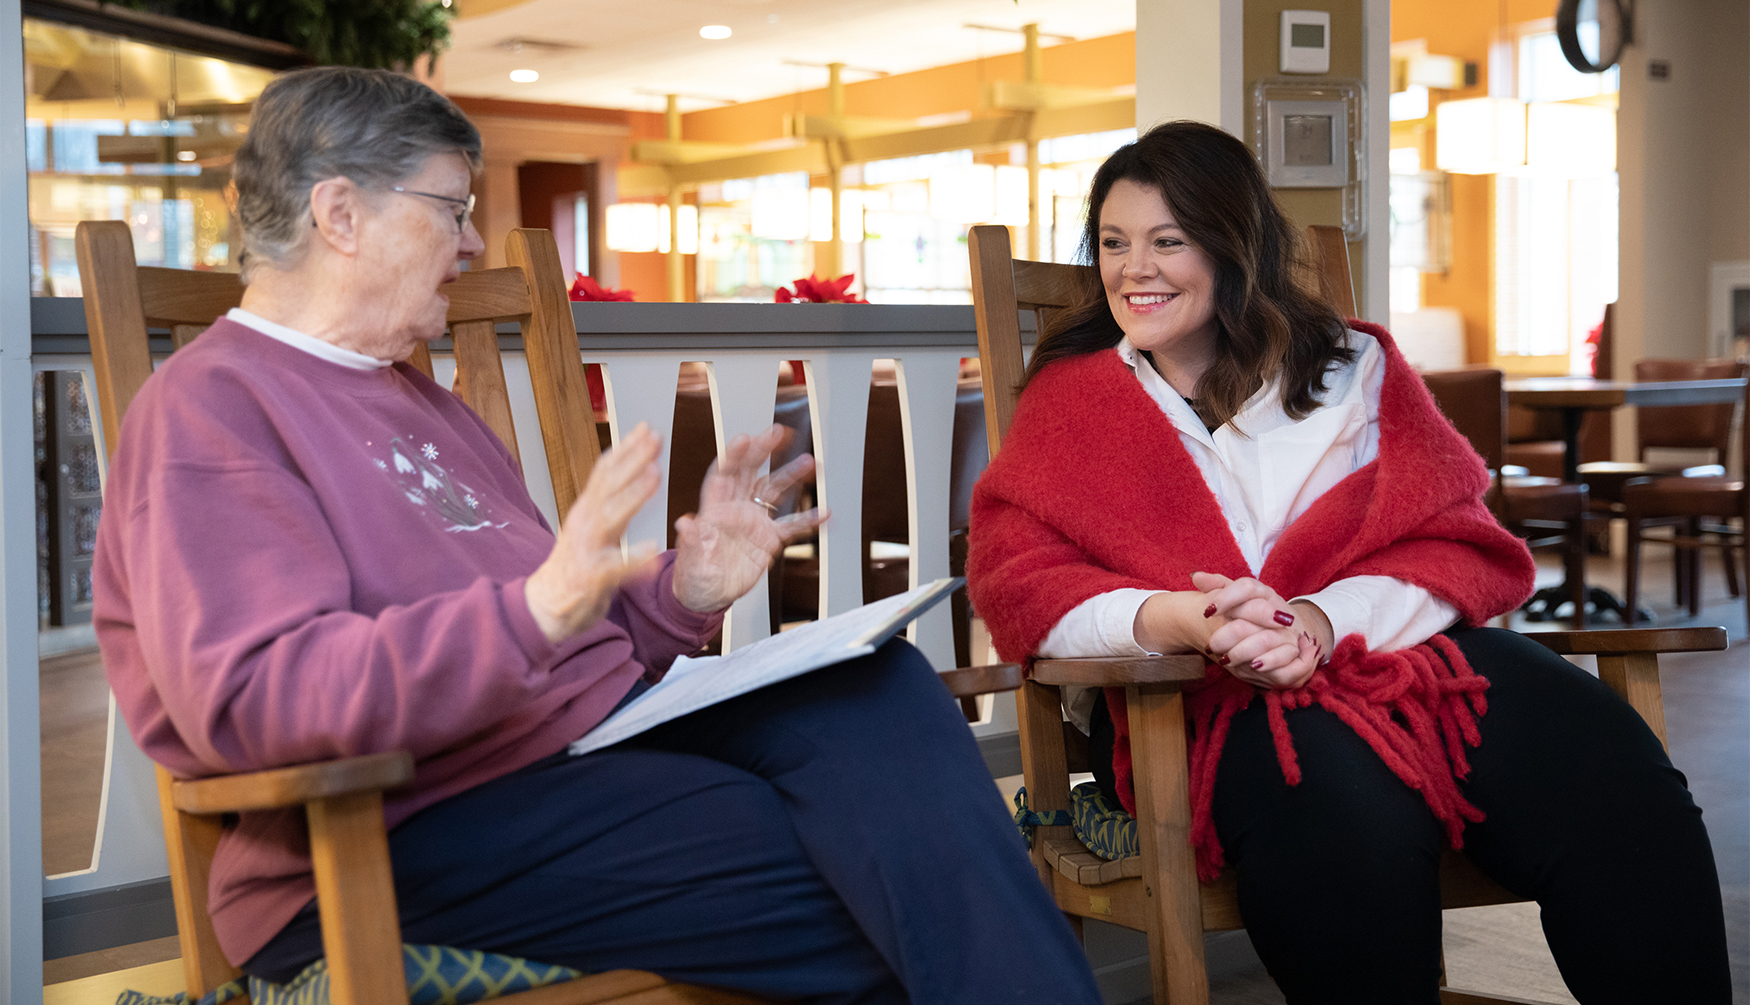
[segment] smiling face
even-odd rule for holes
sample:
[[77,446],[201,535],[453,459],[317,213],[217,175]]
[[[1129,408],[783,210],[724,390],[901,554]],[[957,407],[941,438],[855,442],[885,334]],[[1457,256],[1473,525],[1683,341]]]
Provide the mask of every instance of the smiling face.
[[443,335],[449,299],[437,290],[460,275],[459,260],[479,257],[485,246],[470,220],[459,234],[456,221],[461,205],[411,192],[420,192],[465,201],[469,195],[471,176],[466,158],[453,152],[431,155],[420,171],[399,183],[406,192],[373,192],[359,230],[356,302],[371,319],[367,346],[348,346],[381,359],[407,360],[417,344]]
[[1211,259],[1189,241],[1158,189],[1123,178],[1112,185],[1100,209],[1098,243],[1100,272],[1112,314],[1130,342],[1139,349],[1152,352],[1161,371],[1180,393],[1189,395],[1215,353],[1218,327],[1214,300],[1216,277]]

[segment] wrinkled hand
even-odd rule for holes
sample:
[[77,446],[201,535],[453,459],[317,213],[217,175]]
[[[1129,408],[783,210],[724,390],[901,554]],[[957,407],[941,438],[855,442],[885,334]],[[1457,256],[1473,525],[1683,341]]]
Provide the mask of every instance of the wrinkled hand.
[[778,518],[756,498],[770,504],[782,498],[814,470],[814,459],[805,453],[763,478],[758,470],[791,433],[784,426],[776,425],[754,436],[738,435],[727,443],[723,455],[712,464],[701,487],[699,511],[676,520],[677,542],[673,581],[674,596],[688,609],[701,613],[722,610],[753,587],[785,545],[811,535],[829,515],[821,508]]
[[1288,604],[1270,587],[1251,577],[1232,580],[1214,573],[1194,572],[1193,583],[1208,601],[1202,615],[1213,625],[1207,641],[1207,653],[1237,678],[1271,689],[1292,689],[1304,683],[1333,648],[1332,629],[1326,616],[1316,605],[1304,602]]
[[623,552],[620,542],[632,517],[653,497],[662,478],[657,459],[662,440],[641,423],[617,446],[603,454],[560,527],[552,553],[525,582],[525,596],[531,613],[547,638],[555,643],[597,624],[605,614],[621,582],[659,552],[654,542],[642,542]]

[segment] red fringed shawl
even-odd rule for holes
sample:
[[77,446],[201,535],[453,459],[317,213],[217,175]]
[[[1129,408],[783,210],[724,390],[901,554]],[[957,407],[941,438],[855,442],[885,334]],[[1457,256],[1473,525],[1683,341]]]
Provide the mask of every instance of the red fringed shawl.
[[[1112,350],[1054,362],[1028,386],[1006,439],[973,494],[968,567],[971,597],[1003,659],[1027,659],[1065,613],[1091,597],[1117,589],[1190,590],[1195,570],[1239,577],[1251,574],[1213,495],[1170,421]],[[1379,340],[1387,358],[1380,407],[1380,455],[1317,499],[1278,539],[1258,577],[1285,598],[1314,593],[1340,578],[1387,575],[1426,588],[1458,609],[1465,624],[1475,625],[1518,606],[1531,592],[1535,567],[1524,544],[1503,529],[1483,504],[1489,478],[1481,460],[1442,414],[1383,328],[1355,322],[1355,327]],[[1443,635],[1408,650],[1375,652],[1356,633],[1338,641],[1330,661],[1295,691],[1262,691],[1281,767],[1289,785],[1301,776],[1283,710],[1319,704],[1357,731],[1404,782],[1421,793],[1458,848],[1465,822],[1483,818],[1461,795],[1457,782],[1469,772],[1464,748],[1480,743],[1475,719],[1486,711],[1485,681]],[[1210,664],[1204,682],[1188,692],[1193,842],[1204,881],[1212,880],[1225,862],[1210,815],[1216,769],[1231,719],[1261,691]],[[1116,733],[1114,760],[1120,799],[1134,813],[1125,691],[1106,691]]]

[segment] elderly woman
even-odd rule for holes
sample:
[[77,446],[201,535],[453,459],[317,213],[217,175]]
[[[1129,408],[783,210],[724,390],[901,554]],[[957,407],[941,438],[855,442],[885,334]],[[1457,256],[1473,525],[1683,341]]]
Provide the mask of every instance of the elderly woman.
[[[1443,417],[1382,328],[1346,324],[1298,282],[1295,236],[1246,146],[1212,126],[1182,122],[1162,125],[1115,153],[1094,176],[1083,246],[1098,278],[1040,339],[1011,431],[975,492],[968,568],[973,599],[1004,658],[1200,653],[1209,675],[1191,697],[1193,838],[1204,878],[1231,864],[1250,938],[1290,1003],[1436,1003],[1440,964],[1439,857],[1450,842],[1506,888],[1539,900],[1550,947],[1581,1002],[1730,1001],[1719,888],[1706,833],[1683,780],[1641,719],[1602,684],[1520,635],[1478,627],[1530,594],[1534,569],[1526,548],[1497,524],[1481,501],[1489,480],[1478,457]],[[1072,698],[1069,713],[1090,731],[1097,781],[1108,798],[1134,812],[1123,690]]]
[[[247,258],[244,303],[161,367],[131,405],[111,475],[95,570],[97,630],[118,704],[144,752],[182,776],[244,771],[392,749],[413,752],[417,779],[385,802],[404,939],[487,950],[593,971],[630,967],[791,1000],[846,1002],[1098,1001],[1081,949],[1039,885],[963,720],[919,654],[897,641],[867,657],[724,703],[599,752],[575,758],[565,748],[718,629],[722,611],[757,580],[783,542],[818,525],[815,512],[773,521],[754,495],[777,496],[810,471],[809,458],[757,478],[781,432],[735,437],[706,481],[698,514],[681,520],[676,551],[623,558],[618,540],[658,482],[656,437],[639,429],[603,458],[554,539],[503,446],[456,398],[404,362],[445,328],[444,284],[483,249],[469,216],[480,137],[453,104],[416,82],[385,72],[325,68],[285,75],[264,90],[234,169]],[[251,975],[284,983],[322,954],[300,813],[245,813],[222,837],[212,871],[210,908],[224,953]],[[435,505],[432,478],[468,507]]]

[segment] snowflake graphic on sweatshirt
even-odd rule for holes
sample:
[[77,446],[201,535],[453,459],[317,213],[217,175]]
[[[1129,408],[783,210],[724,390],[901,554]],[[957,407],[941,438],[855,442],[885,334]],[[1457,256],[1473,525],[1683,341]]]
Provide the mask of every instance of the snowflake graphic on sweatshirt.
[[390,462],[377,461],[378,466],[393,476],[406,499],[413,505],[427,509],[445,523],[447,532],[460,532],[507,527],[505,522],[494,523],[490,518],[490,511],[474,489],[454,479],[447,470],[435,462],[439,452],[435,444],[429,442],[416,449],[398,436],[389,440]]

